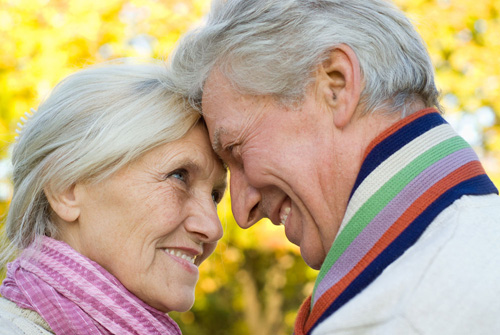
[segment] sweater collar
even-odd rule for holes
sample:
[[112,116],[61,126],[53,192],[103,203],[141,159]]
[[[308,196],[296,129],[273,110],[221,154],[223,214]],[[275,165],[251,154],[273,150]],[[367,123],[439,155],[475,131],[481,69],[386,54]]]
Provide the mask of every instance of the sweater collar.
[[383,270],[413,245],[437,215],[454,201],[465,195],[475,195],[499,193],[486,175],[474,151],[452,128],[435,109],[425,109],[399,121],[376,138],[368,147],[356,181],[338,234],[320,270],[312,296],[301,309],[296,326],[296,334],[306,334],[323,320],[341,307],[378,277]]

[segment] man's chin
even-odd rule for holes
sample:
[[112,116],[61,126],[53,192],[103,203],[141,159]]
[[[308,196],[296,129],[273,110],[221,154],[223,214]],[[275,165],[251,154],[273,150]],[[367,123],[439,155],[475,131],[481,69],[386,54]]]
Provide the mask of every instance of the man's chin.
[[311,255],[306,251],[301,248],[301,255],[305,262],[308,266],[315,270],[319,270],[321,267],[326,257],[325,255]]

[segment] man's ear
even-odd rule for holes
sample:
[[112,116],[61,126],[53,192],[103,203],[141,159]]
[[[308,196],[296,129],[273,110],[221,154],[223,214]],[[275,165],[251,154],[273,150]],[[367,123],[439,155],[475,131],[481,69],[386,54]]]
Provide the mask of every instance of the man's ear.
[[329,57],[320,65],[318,75],[320,80],[323,81],[319,87],[321,87],[321,93],[326,102],[332,109],[334,113],[334,123],[337,128],[344,128],[352,119],[359,103],[363,84],[361,76],[361,71],[358,59],[353,50],[345,44],[341,44],[330,51]]
[[73,222],[77,220],[80,215],[80,209],[77,197],[75,191],[75,185],[73,185],[66,190],[62,192],[54,192],[48,187],[44,188],[44,192],[49,203],[52,209],[57,215],[61,219],[67,222]]

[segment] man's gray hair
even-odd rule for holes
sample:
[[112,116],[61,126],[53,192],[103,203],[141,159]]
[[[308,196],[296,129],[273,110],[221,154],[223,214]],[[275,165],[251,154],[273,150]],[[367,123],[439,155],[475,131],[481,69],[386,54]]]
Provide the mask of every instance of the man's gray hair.
[[179,94],[175,93],[166,66],[152,61],[133,61],[129,59],[88,68],[75,73],[62,80],[25,124],[14,147],[12,156],[14,192],[5,225],[6,236],[10,239],[0,258],[1,266],[20,249],[24,249],[39,235],[56,236],[56,227],[51,220],[51,211],[44,190],[63,191],[78,182],[96,182],[104,179],[157,146],[180,139],[198,122],[199,114],[191,108]]
[[330,51],[337,45],[345,44],[352,48],[358,57],[365,86],[361,98],[362,114],[381,109],[406,115],[406,106],[419,99],[428,107],[440,107],[438,100],[439,95],[434,82],[434,70],[424,43],[404,13],[391,3],[383,0],[214,0],[211,11],[204,25],[187,34],[180,42],[171,60],[177,86],[196,108],[200,107],[204,82],[215,67],[225,76],[240,93],[256,95],[272,95],[282,101],[301,100],[319,64],[327,59]]

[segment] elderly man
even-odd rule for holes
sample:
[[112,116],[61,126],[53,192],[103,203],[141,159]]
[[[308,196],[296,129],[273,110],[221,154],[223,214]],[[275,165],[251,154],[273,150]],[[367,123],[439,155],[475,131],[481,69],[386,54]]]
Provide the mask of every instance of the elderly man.
[[172,58],[172,66],[179,88],[203,113],[214,149],[229,167],[231,174],[230,189],[234,216],[241,227],[248,228],[265,216],[275,224],[282,224],[288,239],[299,246],[303,257],[309,266],[320,270],[312,296],[305,301],[296,320],[295,334],[491,334],[500,332],[500,251],[500,199],[472,149],[452,129],[441,116],[431,63],[423,42],[407,18],[394,5],[382,0],[228,0],[215,2],[205,25],[184,37]]

